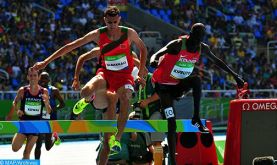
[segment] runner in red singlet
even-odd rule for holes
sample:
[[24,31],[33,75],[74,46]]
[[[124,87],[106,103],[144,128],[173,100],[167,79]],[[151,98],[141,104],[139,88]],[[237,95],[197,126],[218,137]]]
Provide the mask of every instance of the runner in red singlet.
[[[90,51],[83,54],[78,58],[77,63],[75,69],[74,77],[75,77],[72,84],[72,88],[75,90],[80,90],[80,84],[79,77],[81,69],[86,61],[87,61],[94,58],[99,58],[101,54],[100,49],[99,47],[96,47],[91,50]],[[92,102],[91,103],[94,108],[94,109],[101,110],[102,110],[102,113],[105,113],[107,109],[108,103],[108,101],[106,95],[107,90],[106,85],[106,81],[104,82],[103,80],[102,85],[103,83],[102,88],[97,88],[93,91],[90,91],[90,93],[94,93],[94,98]],[[85,85],[81,90],[86,89],[84,88],[89,88],[92,86],[94,86],[96,81],[93,81],[99,76],[104,76],[103,71],[103,69],[99,70],[98,70],[97,74],[89,81],[85,84]],[[134,61],[134,65],[137,67],[133,69],[132,74],[133,77],[137,75],[137,73],[140,62],[135,52],[132,52],[133,59]],[[145,72],[147,72],[147,68],[145,66]]]
[[[99,76],[94,80],[100,82],[96,84],[104,85],[101,82],[107,78],[107,86],[110,91],[107,96],[109,101],[108,112],[104,117],[104,119],[115,119],[115,103],[119,99],[121,104],[120,108],[120,112],[118,120],[118,131],[116,135],[109,136],[109,134],[104,134],[104,146],[101,154],[100,155],[100,164],[106,164],[110,149],[116,151],[120,150],[120,144],[119,142],[123,132],[127,120],[128,114],[127,110],[129,106],[129,101],[131,97],[133,80],[131,76],[131,72],[133,67],[133,63],[130,56],[130,46],[133,42],[140,51],[140,64],[138,76],[141,79],[148,74],[143,71],[146,63],[146,57],[147,49],[135,30],[130,28],[119,26],[120,20],[120,12],[118,8],[114,6],[109,6],[104,13],[104,19],[106,26],[92,31],[80,38],[67,44],[55,52],[49,57],[44,60],[45,61],[37,62],[33,67],[34,69],[39,70],[45,68],[47,64],[59,57],[60,57],[70,52],[75,49],[92,41],[98,44],[101,50],[101,62],[103,69],[103,76]],[[90,102],[93,94],[89,92],[97,88],[99,88],[95,85],[81,90],[81,95],[83,100],[79,101],[73,110],[79,114],[85,106]],[[115,73],[119,73],[116,77]],[[114,53],[120,53],[118,54],[112,54]]]
[[176,124],[175,111],[173,105],[173,101],[177,98],[182,96],[184,92],[193,89],[194,107],[194,113],[192,119],[192,124],[197,127],[201,132],[205,132],[209,131],[201,122],[199,115],[201,94],[201,81],[200,77],[192,74],[195,64],[199,60],[200,54],[207,55],[216,65],[225,71],[233,75],[239,87],[242,87],[245,81],[237,74],[233,71],[222,61],[213,54],[210,49],[208,45],[202,42],[205,32],[205,26],[201,23],[197,23],[192,26],[191,31],[189,35],[183,36],[178,39],[172,41],[167,45],[152,56],[150,60],[150,65],[157,68],[153,74],[152,80],[155,84],[155,89],[158,94],[160,98],[163,113],[168,122],[168,134],[167,136],[169,148],[169,158],[168,160],[170,164],[175,165],[176,163],[175,157],[176,145]]

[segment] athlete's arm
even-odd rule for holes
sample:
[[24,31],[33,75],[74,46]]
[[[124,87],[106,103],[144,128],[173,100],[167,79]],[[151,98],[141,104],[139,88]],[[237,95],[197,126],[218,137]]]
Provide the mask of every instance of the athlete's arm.
[[[132,52],[134,63],[134,64],[138,69],[140,66],[140,61],[137,57],[137,55],[133,52]],[[148,70],[146,66],[144,66],[144,72],[147,73],[148,73]]]
[[6,117],[6,121],[8,121],[12,120],[12,117],[15,110],[14,111],[13,105],[10,109],[10,110],[7,116]]
[[23,110],[18,109],[18,105],[17,107],[18,102],[22,100],[24,93],[24,89],[22,86],[18,91],[16,96],[14,100],[12,105],[12,109],[16,111],[18,116],[20,117],[24,114]]
[[43,88],[43,92],[42,97],[46,110],[48,114],[50,114],[52,109],[51,108],[49,100],[49,96],[48,91],[46,88]]
[[74,78],[72,86],[74,90],[75,90],[79,89],[80,85],[79,81],[79,77],[80,71],[83,66],[84,62],[93,58],[100,56],[101,52],[100,53],[100,49],[101,48],[97,47],[95,48],[90,51],[85,53],[79,57],[75,68]]
[[140,62],[138,58],[133,56],[134,64],[135,66],[139,68],[140,64]]
[[147,53],[147,49],[145,45],[141,39],[139,37],[137,33],[134,29],[128,28],[128,36],[131,44],[132,40],[133,41],[140,51],[140,63],[138,76],[142,78],[148,74],[144,72],[144,68],[146,64]]
[[54,99],[59,101],[59,104],[54,108],[56,109],[52,109],[54,110],[52,111],[57,110],[64,108],[65,106],[64,100],[61,95],[59,89],[55,88],[53,88],[53,95]]
[[237,83],[238,87],[242,88],[244,84],[244,80],[236,73],[229,67],[220,59],[216,56],[213,53],[210,49],[208,45],[204,43],[201,43],[201,49],[204,53],[203,54],[207,55],[209,59],[213,61],[216,65],[225,71],[229,73],[233,76]]
[[178,55],[179,51],[180,52],[182,45],[182,41],[181,39],[177,39],[175,40],[174,40],[170,42],[164,47],[162,48],[157,52],[151,56],[150,61],[150,66],[155,68],[157,67],[159,62],[159,58],[167,53],[175,55]]
[[159,97],[157,93],[156,92],[151,96],[146,99],[142,100],[141,99],[140,106],[142,108],[146,108],[149,104],[158,100],[159,100]]
[[87,44],[89,42],[93,41],[97,43],[98,43],[99,34],[100,34],[98,29],[97,29],[88,33],[84,36],[73,41],[65,45],[48,57],[43,61],[35,63],[33,67],[31,67],[35,69],[36,70],[40,70],[46,67],[49,63],[53,61],[59,57],[63,56],[68,53],[77,48],[82,46],[83,45]]
[[[138,69],[140,66],[140,60],[138,59],[136,54],[134,53],[136,52],[132,52],[134,63],[134,64]],[[140,77],[136,77],[138,78],[135,78],[137,82],[141,84],[143,88],[146,84],[146,80]],[[144,66],[143,72],[147,74],[148,72],[148,70],[146,66]]]
[[140,62],[138,58],[136,53],[133,51],[131,52],[133,57],[134,63],[134,64],[138,69],[140,65]]
[[84,63],[86,62],[84,61],[87,61],[91,59],[99,56],[100,54],[100,49],[101,48],[97,47],[95,48],[94,48],[88,52],[87,52],[83,54],[78,58],[77,63],[75,68],[74,79],[75,79],[79,80],[79,76],[81,68],[82,68]]

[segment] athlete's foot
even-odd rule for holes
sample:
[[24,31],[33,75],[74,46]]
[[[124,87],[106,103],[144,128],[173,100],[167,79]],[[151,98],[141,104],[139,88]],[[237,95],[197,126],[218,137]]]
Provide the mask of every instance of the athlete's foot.
[[119,153],[121,150],[121,145],[119,141],[115,139],[115,136],[113,135],[111,135],[109,140],[110,154],[108,155],[113,155]]
[[57,132],[55,132],[54,131],[53,136],[55,139],[54,144],[56,145],[60,145],[61,141],[61,139],[59,137]]
[[192,125],[198,128],[200,132],[207,133],[209,132],[209,129],[203,125],[200,119],[198,118],[192,118],[191,123]]
[[77,115],[80,114],[89,103],[86,102],[84,98],[80,100],[74,105],[73,109],[73,113]]

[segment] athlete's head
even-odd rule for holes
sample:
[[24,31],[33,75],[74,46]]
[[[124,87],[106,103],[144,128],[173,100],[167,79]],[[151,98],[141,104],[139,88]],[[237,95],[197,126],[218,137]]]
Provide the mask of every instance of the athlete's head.
[[50,82],[50,78],[48,73],[46,72],[42,72],[40,75],[39,80],[39,84],[43,87],[47,87],[48,83]]
[[106,10],[104,12],[104,20],[106,25],[109,31],[110,30],[114,30],[118,28],[120,21],[121,18],[119,14],[120,14],[120,10],[115,6],[108,6]]
[[27,80],[29,81],[30,85],[34,85],[38,84],[39,78],[38,73],[39,72],[33,69],[34,68],[30,68],[28,69]]
[[193,39],[195,43],[199,43],[203,41],[205,33],[205,29],[206,31],[204,24],[200,23],[195,23],[191,28],[190,35],[191,39]]

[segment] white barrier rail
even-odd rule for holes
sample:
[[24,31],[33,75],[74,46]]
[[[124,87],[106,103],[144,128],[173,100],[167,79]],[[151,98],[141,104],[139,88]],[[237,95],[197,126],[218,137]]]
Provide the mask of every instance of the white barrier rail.
[[[215,97],[229,97],[234,98],[234,97],[236,94],[236,90],[202,90],[202,97],[206,98]],[[277,96],[277,89],[250,89],[251,94],[250,95],[251,98],[276,98]],[[60,91],[64,99],[80,99],[80,92],[78,91]],[[13,99],[15,96],[17,91],[0,91],[0,100],[9,99]],[[190,92],[188,94],[192,92],[190,90]]]

